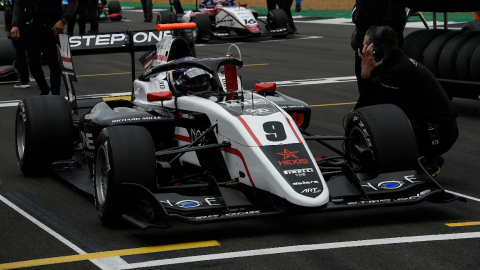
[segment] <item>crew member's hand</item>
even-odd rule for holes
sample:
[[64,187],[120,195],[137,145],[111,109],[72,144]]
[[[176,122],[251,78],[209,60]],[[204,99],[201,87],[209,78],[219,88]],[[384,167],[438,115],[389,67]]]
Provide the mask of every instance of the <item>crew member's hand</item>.
[[13,39],[18,40],[19,36],[20,38],[19,31],[20,33],[18,26],[17,28],[16,26],[12,28],[10,34],[10,35]]
[[57,36],[60,34],[63,34],[65,26],[65,25],[60,19],[54,26],[52,29],[54,30],[54,35]]
[[373,48],[374,44],[373,43],[367,46],[364,46],[362,52],[358,48],[358,55],[362,62],[362,68],[361,77],[364,78],[369,78],[371,74],[372,71],[377,67],[383,63],[383,59],[378,62],[375,61],[373,55]]

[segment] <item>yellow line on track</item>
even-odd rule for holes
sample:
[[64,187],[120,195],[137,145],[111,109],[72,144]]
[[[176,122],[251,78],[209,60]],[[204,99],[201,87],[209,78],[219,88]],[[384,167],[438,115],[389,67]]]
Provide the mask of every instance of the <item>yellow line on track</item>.
[[219,242],[215,240],[207,241],[177,244],[158,246],[138,248],[93,253],[57,257],[10,263],[0,264],[0,269],[15,269],[20,268],[55,264],[89,260],[106,258],[110,257],[134,255],[150,253],[197,248],[220,246]]
[[455,223],[447,223],[446,225],[450,227],[454,227],[467,226],[471,226],[480,225],[480,221],[475,221],[477,222],[471,222]]
[[344,105],[356,104],[356,102],[350,102],[348,103],[342,103],[328,104],[312,105],[309,106],[311,107],[320,107],[329,106]]

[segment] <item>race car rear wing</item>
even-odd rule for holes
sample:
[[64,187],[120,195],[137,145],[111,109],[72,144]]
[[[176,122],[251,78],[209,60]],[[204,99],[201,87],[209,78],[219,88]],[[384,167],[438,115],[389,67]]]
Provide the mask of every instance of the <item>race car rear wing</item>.
[[93,35],[72,36],[60,35],[60,46],[57,45],[57,52],[61,66],[63,79],[67,93],[67,97],[73,112],[78,113],[78,109],[91,107],[92,101],[83,99],[77,99],[75,91],[72,82],[77,81],[73,65],[72,56],[118,53],[128,52],[131,56],[132,93],[133,93],[133,82],[135,79],[135,52],[144,51],[148,51],[161,40],[167,37],[181,37],[186,40],[194,57],[195,56],[194,39],[195,24],[190,23],[188,24],[179,24],[156,26],[157,30],[133,31],[129,29],[125,32],[108,33]]

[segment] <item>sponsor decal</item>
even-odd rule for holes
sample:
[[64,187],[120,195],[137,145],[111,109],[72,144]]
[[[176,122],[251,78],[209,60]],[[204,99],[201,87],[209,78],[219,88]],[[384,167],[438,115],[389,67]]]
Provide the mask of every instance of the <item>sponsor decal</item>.
[[197,201],[191,200],[182,200],[184,201],[180,201],[174,204],[177,206],[183,208],[192,208],[197,207],[202,205],[203,204]]
[[403,186],[405,184],[401,181],[383,181],[385,182],[380,182],[378,185],[379,188],[386,189],[397,189]]
[[190,219],[197,220],[211,219],[227,217],[243,216],[250,215],[260,214],[260,210],[255,210],[257,211],[252,211],[238,212],[225,214],[217,215],[210,215],[204,216],[190,217]]
[[304,189],[301,193],[319,193],[323,190],[316,188],[306,188],[308,189]]
[[93,137],[91,133],[85,133],[82,131],[80,131],[80,135],[82,142],[83,147],[86,151],[88,148],[89,150],[93,150],[95,148],[94,145],[93,141]]
[[253,109],[246,109],[243,111],[249,114],[260,116],[263,116],[270,115],[276,112],[276,110],[272,108],[261,108],[255,109],[251,108]]
[[[77,36],[73,36],[69,37],[70,46],[71,48],[82,47],[95,47],[102,46],[109,47],[113,46],[118,47],[125,46],[125,41],[128,37],[123,33],[112,33],[110,34],[91,35]],[[153,45],[161,40],[165,35],[170,35],[169,31],[149,31],[145,32],[134,32],[133,39],[135,44],[150,43]]]
[[286,109],[291,108],[303,108],[306,106],[300,105],[291,105],[287,106],[281,106],[282,109],[285,109],[288,108]]
[[112,123],[132,122],[136,121],[153,120],[162,119],[162,117],[160,116],[146,116],[142,117],[138,117],[128,118],[118,119],[112,120]]
[[358,120],[358,117],[355,116],[353,120],[355,122],[359,121],[358,122],[358,124],[362,131],[365,137],[366,142],[369,147],[371,148],[372,146],[371,139],[370,141],[369,135],[366,129],[365,128],[365,124],[364,126],[363,122]]
[[424,191],[423,191],[413,196],[408,197],[404,198],[391,199],[373,200],[366,201],[350,202],[346,205],[359,205],[370,204],[385,203],[396,202],[407,201],[416,200],[421,198],[431,193],[431,190],[429,189]]
[[282,171],[287,175],[290,174],[295,174],[297,176],[304,176],[307,174],[305,173],[314,172],[313,168],[303,168],[301,169],[286,170]]
[[[295,154],[296,154],[300,151],[290,151],[285,148],[284,147],[284,152],[278,153],[275,154],[282,155],[284,159],[283,161],[278,161],[279,165],[282,166],[287,166],[300,165],[309,164],[308,159],[303,158],[303,159],[298,158]],[[289,159],[289,158],[293,158],[294,159]]]
[[315,180],[313,181],[309,181],[295,182],[291,183],[294,185],[304,185],[317,184],[321,182]]

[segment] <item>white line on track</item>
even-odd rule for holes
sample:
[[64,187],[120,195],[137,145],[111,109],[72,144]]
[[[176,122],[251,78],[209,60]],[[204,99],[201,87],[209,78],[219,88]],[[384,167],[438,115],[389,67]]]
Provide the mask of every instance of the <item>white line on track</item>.
[[[7,205],[20,214],[42,229],[67,246],[79,254],[86,254],[86,252],[50,228],[24,211],[20,208],[1,195],[0,196],[0,201],[2,201]],[[129,264],[119,257],[110,257],[112,258],[99,259],[95,259],[89,260],[94,264],[101,269],[121,269],[120,267],[126,266]]]
[[447,234],[404,237],[366,240],[319,244],[291,246],[272,248],[232,252],[197,256],[183,257],[171,259],[167,259],[138,263],[134,263],[120,267],[122,269],[129,269],[167,265],[215,260],[257,256],[278,254],[296,252],[321,250],[341,248],[358,247],[373,246],[391,244],[413,243],[433,241],[438,241],[466,239],[480,238],[480,232],[473,232],[469,233]]

